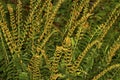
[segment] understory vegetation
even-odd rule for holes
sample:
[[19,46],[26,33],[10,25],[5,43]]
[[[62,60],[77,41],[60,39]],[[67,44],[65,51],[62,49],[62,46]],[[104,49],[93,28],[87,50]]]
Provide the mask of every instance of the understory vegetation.
[[120,80],[120,0],[0,0],[0,80]]

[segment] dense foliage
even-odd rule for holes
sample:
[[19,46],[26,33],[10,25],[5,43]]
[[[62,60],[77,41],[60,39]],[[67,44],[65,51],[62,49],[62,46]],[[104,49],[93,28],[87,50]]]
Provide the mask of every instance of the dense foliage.
[[0,0],[0,80],[99,80],[120,80],[120,0]]

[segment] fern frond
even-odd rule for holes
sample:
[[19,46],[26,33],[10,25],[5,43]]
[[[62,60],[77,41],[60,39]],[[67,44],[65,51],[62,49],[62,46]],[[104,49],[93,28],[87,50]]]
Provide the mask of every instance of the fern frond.
[[112,60],[113,56],[115,56],[116,51],[120,49],[120,35],[118,38],[113,44],[110,48],[110,49],[107,56],[107,64],[111,64],[110,63]]
[[48,36],[41,45],[38,44],[36,48],[36,52],[38,55],[40,51],[45,60],[46,64],[48,64],[49,66],[49,64],[48,60],[47,55],[43,49],[43,48],[49,39],[53,34],[57,32],[55,29],[55,31],[51,31],[53,32],[48,35]]
[[[90,0],[27,0],[24,1],[20,0],[10,0],[6,2],[9,4],[4,3],[4,1],[0,1],[0,52],[0,79],[9,80],[66,80],[76,80],[80,79],[85,80],[89,80],[91,79],[96,80],[105,75],[105,73],[109,78],[109,74],[106,74],[109,71],[115,68],[119,68],[120,64],[116,64],[109,67],[107,66],[111,64],[113,60],[117,60],[113,63],[119,62],[118,58],[120,57],[118,53],[116,57],[116,52],[120,53],[119,52],[120,46],[120,36],[116,41],[115,39],[119,36],[119,31],[114,33],[114,29],[116,30],[116,27],[111,28],[115,22],[116,22],[120,15],[120,7],[119,3],[111,6],[115,7],[106,18],[105,23],[102,15],[106,15],[110,11],[106,11],[106,7],[98,4],[105,1],[99,0],[94,0],[96,1]],[[110,42],[106,43],[103,41],[106,41],[108,37]],[[103,11],[104,13],[99,13],[99,11]],[[113,26],[119,26],[119,23]],[[109,34],[110,31],[113,31],[110,35]],[[113,40],[114,43],[111,43],[111,40]],[[104,77],[100,79],[107,79]],[[25,9],[22,8],[27,8],[27,12]],[[99,72],[103,69],[105,69],[101,72]],[[118,73],[112,73],[115,75]],[[111,9],[110,6],[107,8]],[[97,24],[100,22],[100,25]],[[100,21],[96,21],[96,19]],[[96,73],[100,73],[96,75]],[[103,68],[107,67],[106,69]],[[102,48],[101,46],[102,43]],[[110,76],[111,78],[111,73]]]
[[51,1],[52,0],[46,0],[44,4],[43,5],[42,9],[45,8],[47,8],[45,10],[46,12],[44,16],[43,15],[43,20],[45,17],[45,20],[48,20],[50,17],[50,15],[52,11],[53,5]]
[[85,30],[88,30],[90,27],[88,22],[87,21],[87,20],[90,15],[90,14],[87,15],[82,17],[81,20],[78,21],[75,26],[79,26],[78,30],[75,36],[77,41],[81,39],[82,39],[83,34],[87,31]]
[[99,4],[101,0],[96,0],[95,2],[89,11],[91,13],[94,11],[95,7]]
[[37,80],[41,79],[40,68],[41,60],[41,56],[37,54],[34,54],[36,55],[32,55],[34,56],[32,57],[28,66],[28,69],[31,74],[30,77],[31,75],[31,80]]
[[30,9],[30,13],[33,14],[35,13],[37,9],[41,4],[42,1],[40,0],[30,0],[30,7],[29,5]]
[[49,40],[52,35],[58,31],[54,30],[46,37],[46,38],[41,45],[41,48],[43,48],[48,40]]
[[[69,27],[68,33],[68,36],[71,36],[73,33],[75,29],[78,25],[79,24],[83,23],[79,20],[78,22],[77,20],[80,15],[80,11],[81,12],[84,6],[85,8],[87,3],[88,5],[89,1],[89,0],[84,1],[86,0],[82,0],[79,6],[77,6],[78,4],[75,0],[75,5],[73,9],[73,11],[71,11],[71,17],[69,21],[69,22],[65,25]],[[73,4],[74,6],[74,3]],[[69,26],[68,25],[69,23]]]
[[10,16],[10,26],[12,29],[12,35],[14,38],[15,41],[17,38],[17,33],[18,35],[17,31],[17,28],[16,23],[17,25],[16,20],[16,19],[14,15],[15,15],[12,7],[10,4],[7,4],[7,6]]
[[[29,5],[30,9],[29,14],[28,15],[26,19],[28,20],[25,21],[24,28],[25,28],[24,32],[25,38],[24,36],[25,42],[27,45],[26,47],[29,47],[29,48],[33,54],[36,53],[35,48],[36,48],[35,43],[35,38],[36,34],[39,34],[35,32],[40,32],[39,29],[38,25],[39,26],[40,26],[39,21],[41,19],[37,19],[40,18],[40,14],[42,13],[37,13],[40,9],[41,4],[41,0],[36,0],[38,1],[34,0],[30,0],[30,7]],[[30,48],[31,45],[33,47]],[[27,44],[28,42],[29,44],[30,45]]]
[[14,50],[15,52],[16,46],[14,42],[11,34],[8,28],[6,23],[0,23],[2,31],[4,34],[3,34],[7,43],[8,46],[10,50],[11,54],[13,54]]
[[53,34],[57,32],[56,30],[55,30],[51,32],[41,45],[38,44],[36,50],[38,55],[40,51],[45,60],[46,64],[49,64],[48,61],[47,55],[43,49],[47,42]]
[[[51,76],[51,79],[55,77],[54,76],[58,73],[59,69],[58,71],[59,62],[63,53],[63,51],[62,53],[63,47],[59,46],[57,46],[56,49],[56,51],[55,51],[53,59],[51,63],[52,63],[51,66],[51,70],[52,72],[50,78]],[[53,80],[54,80],[55,79],[53,79]]]
[[[22,42],[20,41],[19,40],[20,36],[17,35],[19,34],[21,33],[19,33],[17,28],[19,27],[21,27],[19,25],[21,24],[18,24],[18,27],[17,26],[16,19],[14,15],[15,15],[13,9],[10,4],[6,5],[8,6],[8,8],[10,16],[10,26],[12,29],[11,34],[15,43],[17,46],[15,50],[15,51],[19,52],[21,48],[21,46],[19,42]],[[19,46],[19,47],[18,48],[18,46]]]
[[[15,63],[14,65],[14,60],[11,60],[7,65],[5,68],[7,68],[5,70],[6,76],[7,74],[6,80],[13,79],[11,80],[18,79],[18,75],[19,71],[18,73]],[[14,76],[14,77],[13,78],[13,76]]]
[[[12,32],[12,37],[16,46],[15,48],[15,52],[14,50],[15,54],[11,56],[13,57],[13,59],[17,57],[18,60],[15,61],[18,63],[20,63],[19,66],[22,72],[23,67],[23,63],[21,57],[21,49],[23,44],[24,43],[20,40],[23,39],[21,35],[21,28],[23,27],[22,23],[23,25],[22,16],[22,12],[21,8],[22,10],[21,3],[19,0],[17,5],[18,7],[17,6],[18,10],[17,8],[18,14],[16,11],[17,18],[16,18],[12,7],[10,6],[12,5],[8,5],[8,8],[10,16],[10,21],[12,29],[11,34]],[[16,65],[16,70],[18,68],[18,64],[14,64]]]
[[0,31],[0,37],[2,45],[4,55],[3,53],[3,55],[5,59],[6,63],[5,62],[6,66],[9,62],[9,59],[7,51],[4,43],[4,39],[3,38],[1,28]]
[[72,43],[71,38],[67,36],[66,38],[65,36],[65,39],[62,44],[63,48],[64,58],[63,56],[66,67],[66,69],[69,73],[70,71],[70,69],[72,65],[71,60],[72,62],[72,54],[73,56],[72,51]]
[[55,74],[49,78],[51,79],[49,80],[56,80],[57,78],[62,76],[62,74]]
[[[50,16],[49,16],[52,10],[53,5],[52,5],[51,0],[45,0],[45,2],[43,3],[43,5],[41,5],[41,7],[39,6],[38,9],[36,10],[36,20],[35,21],[36,22],[36,25],[39,25],[35,27],[39,29],[36,29],[37,30],[36,32],[40,33],[40,28],[42,28],[42,26],[41,25],[43,25],[44,21],[48,20]],[[40,13],[37,13],[37,11]],[[42,3],[41,3],[42,4]]]
[[120,10],[118,9],[120,6],[118,5],[116,5],[116,6],[112,12],[111,13],[111,14],[105,23],[100,25],[101,29],[102,27],[102,33],[103,33],[100,37],[99,36],[100,40],[104,40],[103,39],[107,33],[108,31],[112,26],[118,18],[120,14]]
[[[76,26],[80,26],[76,35],[77,37],[77,41],[80,36],[81,31],[84,32],[84,30],[83,31],[81,27],[83,27],[83,30],[84,28],[89,29],[91,27],[89,26],[87,21],[90,16],[91,16],[94,9],[95,7],[96,9],[96,7],[100,2],[100,0],[97,0],[93,5],[91,9],[90,9],[88,13],[82,15],[84,16],[80,17],[82,18],[80,19],[76,22]],[[86,24],[88,26],[83,26]],[[89,0],[88,0],[87,5],[89,2]],[[85,8],[87,6],[86,4]]]
[[[0,30],[0,37],[1,45],[2,49],[1,47],[2,51],[0,54],[0,77],[4,79],[3,80],[4,80],[5,76],[6,78],[6,72],[3,70],[6,70],[6,68],[8,65],[10,61],[9,57],[8,52],[5,45],[3,35],[1,29]],[[3,55],[3,53],[4,53],[4,54]]]
[[[75,19],[74,19],[74,16],[76,16],[76,15],[74,15],[75,14],[75,10],[76,10],[76,5],[78,3],[78,0],[73,1],[73,3],[72,3],[72,11],[70,13],[71,16],[70,16],[70,19],[68,20],[66,25],[65,28],[68,28],[65,30],[65,33],[67,32],[67,29],[69,29],[71,27],[72,24]],[[79,16],[77,15],[77,16]]]
[[24,35],[25,37],[24,33],[23,35],[24,31],[23,24],[24,26],[23,17],[23,2],[22,4],[21,0],[17,0],[18,5],[17,3],[16,8],[16,15],[15,13],[16,17],[16,22],[17,26],[16,30],[17,28],[17,34],[16,32],[18,39],[17,40],[17,44],[19,47],[20,49],[23,44],[20,43],[23,43],[24,39]]
[[101,77],[103,76],[109,71],[116,68],[120,68],[120,64],[113,64],[115,65],[110,65],[112,66],[108,67],[98,74],[99,75],[94,76],[92,80],[97,80]]
[[43,41],[45,37],[51,32],[52,24],[56,15],[57,12],[61,5],[64,1],[65,0],[59,0],[55,7],[55,10],[54,8],[49,19],[47,20],[46,20],[44,28],[44,30],[38,41],[41,42],[42,39]]
[[90,48],[94,46],[93,45],[97,44],[98,43],[99,45],[99,41],[97,40],[96,40],[92,42],[87,45],[87,46],[81,54],[79,55],[74,64],[75,68],[73,69],[76,70],[78,68],[86,54],[87,54]]
[[5,20],[6,14],[6,12],[1,2],[0,3],[0,8],[1,12],[0,10],[1,15],[1,19],[0,19],[2,22],[6,22],[7,24],[7,21]]
[[7,21],[5,19],[5,11],[1,3],[0,2],[0,6],[2,19],[0,22],[0,26],[4,35],[6,41],[11,53],[12,54],[16,48],[16,44],[14,43],[13,38],[7,24]]

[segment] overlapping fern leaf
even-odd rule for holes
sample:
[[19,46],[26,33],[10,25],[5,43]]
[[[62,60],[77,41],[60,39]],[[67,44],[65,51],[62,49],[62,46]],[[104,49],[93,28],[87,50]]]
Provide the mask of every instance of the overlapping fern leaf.
[[[118,73],[120,72],[120,59],[119,61],[120,55],[120,34],[119,30],[115,30],[115,26],[119,26],[118,29],[120,28],[119,22],[120,12],[120,2],[119,2],[113,6],[112,11],[108,12],[104,20],[101,19],[104,16],[97,16],[96,8],[100,9],[98,8],[106,1],[102,0],[45,0],[29,0],[27,4],[27,8],[24,8],[24,0],[18,0],[13,4],[8,4],[10,3],[5,4],[4,1],[0,1],[0,80],[99,80],[97,79],[104,80],[110,80],[108,79],[119,80],[120,78]],[[101,21],[96,22],[94,19],[96,15]],[[62,14],[60,11],[63,9]]]

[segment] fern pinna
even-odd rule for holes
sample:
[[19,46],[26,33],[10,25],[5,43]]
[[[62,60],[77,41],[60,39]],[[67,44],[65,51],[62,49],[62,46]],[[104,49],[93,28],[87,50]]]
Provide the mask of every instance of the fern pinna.
[[[30,0],[26,1],[22,0],[18,0],[14,3],[11,4],[12,0],[7,1],[1,0],[0,3],[0,80],[99,80],[120,80],[120,70],[120,34],[119,30],[115,30],[120,28],[119,20],[120,14],[120,2],[117,0],[113,1],[101,0]],[[27,6],[27,9],[24,7]]]

